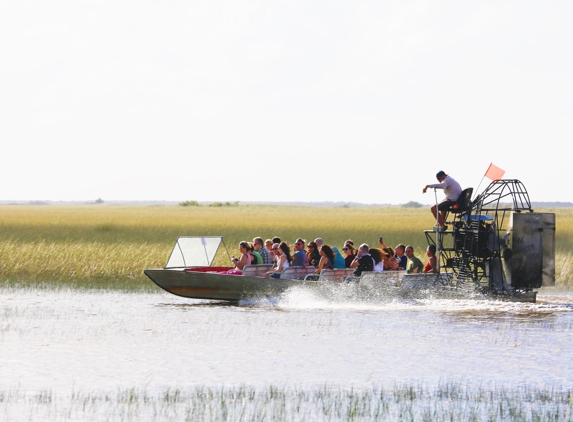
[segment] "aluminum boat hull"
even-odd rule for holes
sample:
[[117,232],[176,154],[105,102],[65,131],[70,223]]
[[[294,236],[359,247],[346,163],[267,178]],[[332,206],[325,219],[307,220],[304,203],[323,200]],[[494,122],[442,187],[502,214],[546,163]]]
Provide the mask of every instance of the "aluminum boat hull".
[[276,295],[284,292],[291,287],[309,284],[316,284],[316,282],[307,282],[300,280],[288,280],[260,277],[237,275],[231,275],[211,273],[161,269],[148,269],[143,272],[158,286],[168,292],[178,296],[197,299],[237,301],[242,299],[271,294]]
[[[236,301],[260,297],[277,296],[292,288],[305,288],[319,292],[346,289],[348,294],[349,287],[347,283],[339,283],[327,280],[317,281],[278,279],[254,276],[235,275],[167,269],[148,269],[143,272],[158,286],[169,293],[185,298],[230,301]],[[510,295],[487,292],[469,296],[463,291],[442,281],[438,283],[436,276],[432,274],[400,275],[396,272],[370,274],[358,283],[350,283],[356,287],[349,288],[365,300],[374,299],[380,296],[397,295],[412,295],[425,297],[428,293],[459,297],[487,298],[520,302],[535,303],[537,292],[533,291]]]

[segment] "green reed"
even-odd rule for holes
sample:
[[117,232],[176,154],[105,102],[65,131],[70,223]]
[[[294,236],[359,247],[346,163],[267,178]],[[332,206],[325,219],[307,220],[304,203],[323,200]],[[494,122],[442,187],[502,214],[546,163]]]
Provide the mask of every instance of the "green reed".
[[148,391],[144,388],[119,389],[115,391],[74,391],[65,396],[51,391],[25,392],[14,389],[0,392],[0,413],[9,419],[50,420],[115,420],[134,421],[138,420],[239,421],[382,421],[390,420],[411,421],[444,421],[449,420],[486,421],[573,421],[573,392],[569,389],[543,388],[525,385],[510,387],[496,385],[490,386],[476,386],[454,381],[446,381],[433,386],[406,383],[389,387],[378,386],[347,388],[330,385],[314,387],[289,387],[277,386],[255,387],[242,385],[214,387],[201,385],[183,388],[167,388],[162,391]]

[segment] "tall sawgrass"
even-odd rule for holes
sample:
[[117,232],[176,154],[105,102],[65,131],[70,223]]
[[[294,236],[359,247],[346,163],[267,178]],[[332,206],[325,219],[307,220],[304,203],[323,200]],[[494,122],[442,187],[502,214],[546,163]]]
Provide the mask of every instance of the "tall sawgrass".
[[[238,242],[260,236],[266,239],[276,235],[292,243],[298,237],[310,240],[321,236],[326,243],[340,247],[349,237],[357,244],[364,242],[374,246],[380,234],[391,247],[401,243],[413,245],[417,256],[423,259],[427,244],[423,231],[432,227],[433,218],[427,209],[391,207],[320,207],[298,206],[244,205],[236,207],[125,206],[100,205],[46,206],[0,206],[0,277],[3,282],[32,283],[59,283],[89,286],[115,286],[129,288],[150,286],[143,272],[144,268],[163,267],[177,237],[183,235],[222,235],[230,254],[236,254]],[[557,213],[556,252],[556,267],[558,284],[573,287],[573,272],[571,268],[573,253],[573,209],[555,209],[543,211]],[[225,251],[217,255],[215,265],[228,265],[228,256]]]

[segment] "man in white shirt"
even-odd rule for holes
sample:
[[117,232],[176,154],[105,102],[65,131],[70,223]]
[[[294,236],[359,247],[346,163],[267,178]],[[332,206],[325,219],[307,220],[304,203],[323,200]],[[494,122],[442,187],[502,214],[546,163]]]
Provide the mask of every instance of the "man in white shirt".
[[456,203],[462,191],[460,184],[443,171],[440,171],[435,175],[439,183],[426,185],[423,189],[423,193],[426,193],[428,188],[437,189],[444,189],[445,198],[440,202],[436,209],[436,205],[432,205],[431,209],[434,219],[438,220],[438,225],[440,230],[447,229],[444,226],[444,221],[447,210]]

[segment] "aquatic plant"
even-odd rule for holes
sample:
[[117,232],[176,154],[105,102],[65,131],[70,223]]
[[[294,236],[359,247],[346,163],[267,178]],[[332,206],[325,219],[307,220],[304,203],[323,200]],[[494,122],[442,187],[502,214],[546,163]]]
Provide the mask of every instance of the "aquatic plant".
[[200,385],[184,388],[169,387],[162,391],[148,391],[144,388],[119,389],[115,391],[73,391],[69,394],[58,394],[50,390],[26,392],[15,389],[0,392],[0,411],[7,419],[52,420],[119,420],[130,421],[143,420],[166,421],[174,420],[205,421],[344,421],[428,420],[435,421],[459,420],[492,421],[518,420],[523,421],[573,421],[573,391],[565,389],[544,388],[528,385],[510,387],[499,385],[477,387],[451,381],[445,381],[434,387],[418,383],[397,385],[390,387],[375,385],[365,388],[344,388],[333,384],[313,387],[293,387],[272,385],[261,387],[243,385],[233,386],[210,386]]

